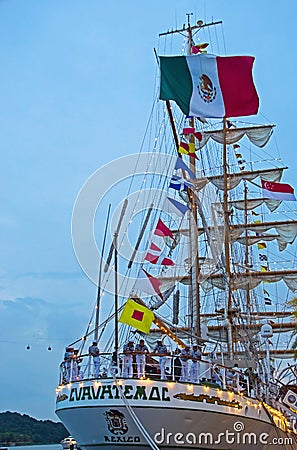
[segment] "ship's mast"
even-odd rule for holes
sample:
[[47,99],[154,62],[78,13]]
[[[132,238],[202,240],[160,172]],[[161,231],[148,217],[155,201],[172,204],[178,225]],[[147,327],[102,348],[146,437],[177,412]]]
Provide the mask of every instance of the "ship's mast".
[[101,290],[102,274],[102,270],[103,258],[106,240],[107,230],[108,225],[109,221],[110,212],[111,208],[111,204],[109,204],[106,222],[102,247],[101,256],[99,267],[98,281],[97,292],[96,311],[95,318],[95,329],[94,340],[98,343],[99,331],[100,312],[100,308],[101,294],[102,294]]
[[[190,241],[191,253],[194,257],[191,266],[191,284],[192,308],[191,312],[193,319],[192,327],[195,335],[199,337],[201,336],[200,299],[200,291],[198,281],[200,271],[198,253],[198,234],[197,229],[198,224],[197,207],[194,196],[191,190],[189,190],[188,194],[191,205],[192,216],[194,220],[194,224],[191,224],[191,215],[190,218],[190,226],[192,239]],[[188,55],[192,54],[192,29],[190,23],[190,16],[194,13],[188,13],[188,27],[187,31],[188,45],[187,51]],[[190,155],[190,167],[194,175],[196,172],[196,161],[194,156]],[[194,128],[195,126],[194,118],[190,117],[190,126]],[[191,143],[195,142],[194,135],[191,138]]]
[[[244,264],[246,268],[246,272],[248,272],[250,266],[249,256],[249,252],[248,239],[249,235],[247,226],[248,224],[248,211],[247,207],[248,197],[248,190],[247,183],[245,180],[244,193],[244,223],[246,227],[245,234],[245,259]],[[251,303],[250,286],[248,285],[246,293],[247,310],[249,318],[248,319],[249,323],[251,323],[251,319],[252,317],[250,313],[251,313]]]
[[[200,299],[200,292],[198,280],[200,271],[198,252],[198,219],[196,202],[192,191],[188,188],[187,192],[191,206],[192,216],[194,224],[192,223],[191,216],[189,225],[190,229],[190,235],[193,239],[190,239],[191,267],[190,272],[191,281],[190,288],[189,317],[191,318],[189,325],[192,329],[195,336],[200,337],[201,335]],[[187,26],[184,24],[182,29],[169,30],[164,33],[160,33],[159,36],[165,36],[169,34],[182,33],[180,34],[186,33],[187,41],[187,54],[191,56],[193,41],[193,30],[197,30],[198,33],[203,28],[223,23],[221,21],[208,23],[204,24],[203,21],[199,20],[196,25],[190,25],[190,18],[194,13],[187,13]],[[172,113],[170,102],[166,100],[166,103],[177,151],[179,147],[179,141]],[[190,167],[193,173],[196,173],[196,162],[195,157],[190,155]],[[194,119],[193,116],[190,120],[190,126],[195,127]],[[194,137],[193,135],[190,142],[194,143]]]
[[[194,255],[190,270],[191,282],[189,289],[190,294],[189,309],[189,326],[197,337],[201,336],[200,321],[200,295],[198,281],[199,270],[198,249],[198,230],[197,209],[194,196],[191,190],[188,187],[187,192],[194,220],[194,224],[191,223],[191,215],[189,221],[190,236],[194,237],[190,241],[190,248],[191,260]],[[171,103],[167,100],[166,105],[172,129],[177,151],[179,147],[179,141],[171,108]],[[190,161],[191,169],[195,174],[195,162]],[[191,126],[194,126],[194,120],[191,118]],[[194,158],[190,157],[191,161]],[[195,319],[194,316],[194,310],[195,312]]]
[[233,359],[234,352],[233,333],[233,321],[232,308],[233,304],[232,299],[232,293],[230,285],[231,275],[230,252],[230,213],[228,203],[228,169],[227,146],[227,141],[226,137],[227,133],[227,120],[225,117],[223,120],[224,144],[223,142],[223,166],[224,188],[223,202],[225,235],[224,236],[225,258],[225,262],[227,281],[227,296],[225,310],[225,317],[227,324],[228,348],[229,358]]
[[125,198],[122,208],[117,227],[115,231],[113,236],[113,240],[111,245],[106,263],[104,268],[104,272],[107,272],[113,256],[114,254],[114,312],[115,310],[114,316],[115,320],[114,329],[114,359],[118,362],[119,341],[118,336],[118,239],[121,223],[122,225],[123,220],[128,204],[128,200]]
[[[197,22],[197,25],[194,25],[190,26],[190,27],[192,31],[197,29],[199,33],[199,31],[204,28],[216,25],[218,25],[222,24],[222,21],[210,22],[204,24],[203,21],[199,20]],[[171,34],[187,32],[188,28],[185,24],[184,24],[182,28],[169,30],[166,32],[160,33],[159,36],[165,36]],[[188,21],[189,23],[189,18],[192,13],[188,13]]]

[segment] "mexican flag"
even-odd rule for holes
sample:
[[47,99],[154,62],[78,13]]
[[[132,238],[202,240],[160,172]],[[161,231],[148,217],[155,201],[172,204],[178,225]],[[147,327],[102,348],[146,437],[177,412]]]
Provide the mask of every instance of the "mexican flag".
[[207,54],[167,57],[160,57],[161,78],[160,95],[160,100],[174,100],[185,115],[208,118],[216,118],[246,116],[256,114],[259,107],[259,99],[253,81],[252,72],[254,57],[248,56],[233,56],[223,57]]

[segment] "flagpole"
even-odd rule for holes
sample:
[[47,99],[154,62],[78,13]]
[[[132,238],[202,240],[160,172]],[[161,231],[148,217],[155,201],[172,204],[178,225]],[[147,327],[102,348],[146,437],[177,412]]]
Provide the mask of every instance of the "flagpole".
[[117,230],[114,234],[114,240],[113,238],[114,246],[114,262],[115,282],[115,293],[114,297],[115,303],[115,345],[114,347],[116,358],[117,368],[118,366],[118,353],[119,349],[118,328],[118,253],[117,246],[118,232]]
[[[105,274],[107,272],[111,261],[114,248],[114,240],[111,244],[109,252],[104,269]],[[117,228],[116,233],[118,234],[122,220],[126,211],[128,203],[128,199],[125,199],[123,205],[120,217]]]
[[[246,272],[248,272],[249,268],[249,246],[248,239],[249,235],[248,230],[248,190],[247,183],[245,180],[244,195],[244,222],[246,226],[245,235],[245,260]],[[246,296],[247,303],[248,319],[250,324],[252,318],[250,314],[251,310],[251,306],[250,301],[251,303],[250,288],[250,284],[247,285]]]
[[135,256],[137,252],[143,236],[150,217],[151,213],[153,209],[153,203],[152,203],[149,208],[144,222],[140,233],[134,249],[132,255],[128,264],[128,269],[130,269],[134,261]]
[[[191,238],[190,240],[191,254],[193,253],[194,257],[194,261],[192,261],[191,268],[191,275],[192,297],[193,295],[192,303],[192,307],[195,312],[195,317],[192,317],[194,321],[192,325],[194,330],[194,334],[199,338],[201,334],[201,323],[200,311],[201,307],[200,302],[200,292],[198,280],[200,272],[199,260],[198,255],[198,224],[197,207],[196,203],[195,198],[192,191],[188,188],[188,194],[191,205],[191,209],[194,219],[194,223],[191,228],[191,218],[189,225],[191,229],[190,235],[193,236],[193,243]],[[190,24],[190,16],[188,13],[188,28],[187,32],[188,36],[188,55],[192,55],[192,28]],[[190,168],[196,176],[196,167],[195,154],[190,156]],[[195,126],[194,118],[192,116],[190,119],[190,126],[194,128]],[[192,135],[190,139],[190,143],[195,143],[194,135]]]
[[116,230],[115,230],[113,238],[106,263],[104,268],[104,272],[107,272],[114,252],[114,287],[115,319],[115,342],[114,349],[116,357],[117,365],[118,367],[118,352],[119,348],[118,329],[118,247],[117,249],[119,232],[128,204],[128,199],[126,198],[123,203],[121,213]]
[[100,261],[98,278],[97,297],[96,305],[95,326],[95,331],[94,340],[98,343],[99,323],[100,306],[101,294],[101,288],[102,270],[103,258],[106,240],[107,230],[108,225],[109,221],[110,212],[111,208],[111,204],[109,204],[108,210],[105,227],[104,235],[101,253],[101,257]]
[[225,116],[223,119],[223,131],[224,135],[223,148],[223,164],[224,186],[223,202],[224,210],[224,222],[225,234],[224,238],[225,250],[225,262],[227,278],[227,289],[228,291],[227,296],[228,296],[225,308],[225,316],[228,322],[227,330],[228,334],[228,344],[229,358],[233,359],[234,352],[233,337],[233,328],[232,305],[232,296],[230,283],[231,279],[230,251],[229,229],[230,217],[230,213],[228,203],[228,171],[227,148],[227,120]]
[[[198,337],[201,335],[200,300],[200,293],[198,279],[200,271],[198,256],[198,232],[197,227],[198,223],[197,212],[197,207],[194,196],[191,190],[188,187],[187,192],[193,213],[195,225],[191,227],[194,234],[194,248],[191,244],[191,240],[190,239],[191,253],[195,254],[193,266],[191,270],[192,290],[191,300],[189,308],[193,316],[193,307],[195,303],[195,311],[196,315],[194,325],[192,322],[190,327],[194,328],[194,332]],[[161,36],[165,36],[169,34],[173,34],[177,33],[182,34],[187,32],[188,44],[187,54],[191,54],[192,42],[192,30],[198,30],[195,32],[198,32],[204,28],[213,26],[223,23],[220,21],[216,22],[204,23],[200,20],[198,20],[196,25],[190,26],[190,17],[194,13],[188,13],[187,16],[188,22],[186,27],[185,23],[182,29],[169,30],[166,32],[158,34]],[[179,146],[179,140],[174,121],[171,105],[169,100],[166,100],[166,105],[177,151],[178,152]],[[190,155],[190,164],[195,174],[195,157]],[[194,119],[191,117],[190,122],[191,126],[194,126]],[[193,137],[191,142],[195,142]],[[182,160],[182,156],[178,153],[178,154]]]

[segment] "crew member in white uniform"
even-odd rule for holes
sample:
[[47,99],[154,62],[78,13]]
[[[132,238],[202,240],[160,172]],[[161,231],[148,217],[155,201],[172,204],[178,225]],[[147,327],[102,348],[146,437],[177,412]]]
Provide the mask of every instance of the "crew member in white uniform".
[[72,347],[66,347],[66,349],[64,357],[64,365],[66,373],[65,380],[66,378],[66,382],[72,381],[71,376],[71,369],[73,364],[74,352],[74,348]]
[[94,377],[97,378],[100,376],[100,358],[99,354],[100,354],[98,346],[96,341],[93,341],[92,347],[91,345],[89,348],[89,354],[93,357],[94,373]]
[[238,393],[239,392],[242,390],[240,383],[241,370],[240,369],[237,363],[236,362],[232,368],[233,374],[234,387]]
[[158,340],[156,346],[153,352],[159,355],[159,365],[161,373],[161,380],[166,380],[167,378],[165,370],[165,366],[167,358],[167,348],[164,344],[163,345],[161,340]]
[[199,382],[200,372],[200,368],[201,352],[198,346],[199,345],[193,345],[192,349],[191,354],[192,363],[190,367],[190,381],[194,383],[198,383]]
[[133,376],[133,353],[135,349],[134,344],[134,343],[131,339],[128,343],[124,345],[123,350],[124,356],[123,360],[123,364],[122,377],[125,378],[132,378]]
[[181,373],[181,377],[180,381],[184,382],[188,382],[189,380],[189,360],[191,356],[190,346],[185,346],[187,347],[183,348],[180,354],[180,359],[182,367]]
[[148,353],[148,348],[145,344],[143,339],[141,339],[135,348],[136,354],[137,373],[139,378],[144,378],[145,374],[146,354]]

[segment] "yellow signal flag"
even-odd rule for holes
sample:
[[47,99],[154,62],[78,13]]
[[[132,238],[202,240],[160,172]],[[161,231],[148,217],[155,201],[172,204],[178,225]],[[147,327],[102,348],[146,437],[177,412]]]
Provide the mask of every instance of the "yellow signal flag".
[[149,309],[143,305],[139,304],[131,299],[129,297],[119,319],[119,322],[127,324],[145,333],[149,333],[151,325],[155,317],[153,312]]
[[184,142],[180,142],[178,151],[180,154],[184,154],[194,156],[196,157],[195,153],[196,149],[195,147],[195,143],[191,143],[191,142],[188,143]]
[[194,154],[196,150],[195,145],[195,143],[189,143],[189,152],[190,154]]
[[262,242],[260,242],[257,244],[259,251],[261,249],[265,249],[267,247],[266,243]]

